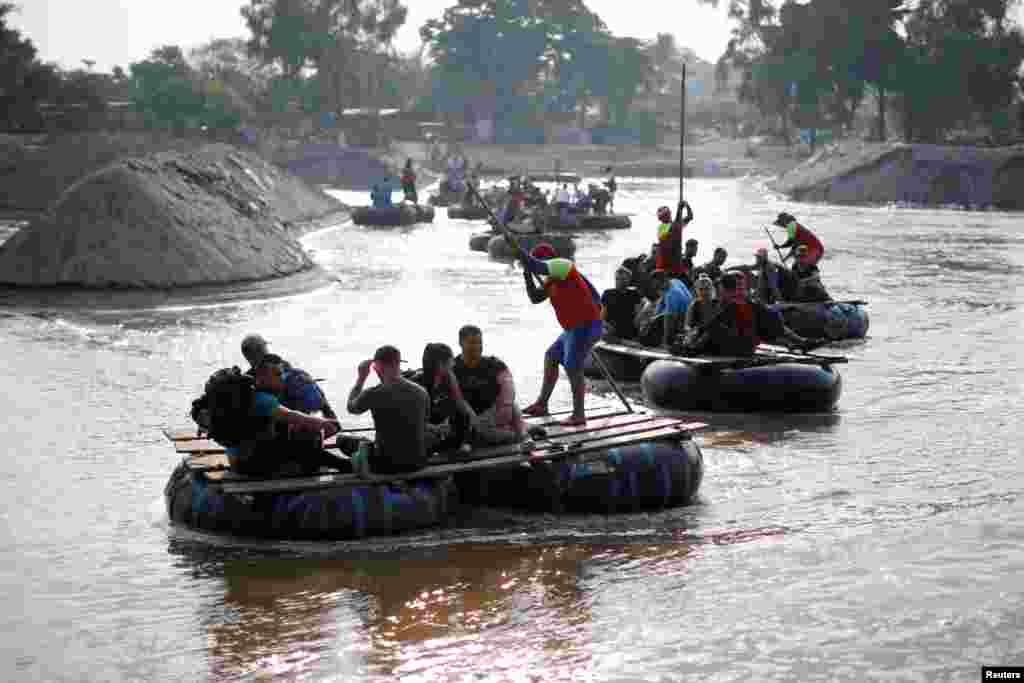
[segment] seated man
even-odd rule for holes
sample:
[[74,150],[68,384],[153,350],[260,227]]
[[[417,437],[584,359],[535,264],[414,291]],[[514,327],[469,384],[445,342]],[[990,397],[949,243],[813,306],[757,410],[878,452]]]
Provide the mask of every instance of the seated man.
[[345,472],[351,471],[351,463],[346,459],[328,453],[322,449],[322,439],[338,432],[340,427],[336,421],[321,418],[286,408],[276,398],[274,393],[284,389],[271,371],[269,364],[255,369],[252,377],[242,374],[237,367],[216,372],[206,384],[204,396],[208,433],[224,446],[231,468],[238,473],[264,477],[296,466],[302,472],[315,472],[322,466]]
[[474,441],[483,444],[498,444],[522,441],[526,434],[526,426],[516,402],[514,379],[506,364],[495,356],[483,356],[482,332],[478,326],[466,325],[459,330],[458,336],[461,353],[455,358],[452,369],[463,395],[478,417]]
[[262,359],[268,352],[268,345],[265,339],[261,335],[255,334],[249,334],[241,341],[241,352],[250,365],[250,369],[246,374],[251,374],[252,370],[259,364]]
[[668,271],[656,270],[651,275],[651,289],[658,297],[650,322],[640,331],[639,340],[643,344],[668,348],[683,328],[685,316],[693,297],[689,290],[680,280],[670,277]]
[[309,414],[320,412],[329,419],[336,419],[336,416],[319,386],[311,376],[305,371],[291,366],[275,354],[265,354],[254,370],[265,368],[273,379],[274,394],[285,407]]
[[[350,392],[347,406],[350,413],[361,414],[370,410],[377,436],[367,463],[373,472],[386,474],[414,471],[423,467],[428,459],[426,428],[430,411],[430,400],[426,390],[417,384],[403,377],[400,370],[401,356],[399,350],[393,346],[382,346],[376,351],[372,360],[364,360],[358,366],[356,383]],[[363,388],[371,367],[376,371],[381,384],[367,389]]]
[[256,333],[244,337],[241,346],[242,354],[250,364],[250,369],[245,373],[251,375],[263,361],[264,357],[272,355],[274,364],[280,368],[286,387],[286,394],[279,397],[287,407],[308,413],[321,412],[329,419],[337,419],[337,415],[333,410],[322,390],[308,372],[293,368],[289,362],[274,354],[268,354],[268,345],[265,339]]
[[604,291],[601,298],[605,335],[628,340],[637,338],[638,332],[635,323],[636,318],[644,302],[644,298],[639,289],[630,285],[634,275],[629,268],[620,265],[615,274],[615,287]]
[[695,338],[699,331],[712,320],[718,311],[718,307],[714,294],[714,285],[710,277],[706,274],[702,273],[697,280],[694,299],[687,310],[684,325],[684,333],[687,339]]
[[697,334],[687,340],[680,352],[727,356],[751,356],[762,341],[782,341],[791,347],[807,349],[818,343],[799,336],[785,325],[780,315],[771,311],[764,303],[747,301],[738,273],[724,274],[719,283],[719,308],[712,320],[704,324]]
[[712,260],[699,267],[696,271],[697,278],[702,273],[707,274],[714,283],[722,276],[722,268],[727,258],[727,251],[722,247],[717,247],[714,251]]

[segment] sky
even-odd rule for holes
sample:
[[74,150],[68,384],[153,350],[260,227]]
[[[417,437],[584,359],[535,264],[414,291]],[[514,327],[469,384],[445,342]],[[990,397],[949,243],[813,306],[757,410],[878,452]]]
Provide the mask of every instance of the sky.
[[[185,51],[214,38],[244,37],[248,34],[238,9],[246,3],[236,0],[13,0],[20,7],[9,19],[11,25],[32,41],[43,61],[55,62],[65,69],[82,68],[82,60],[93,60],[95,70],[108,72],[117,64],[126,69],[131,62],[143,60],[153,48],[169,44],[180,45]],[[732,25],[726,15],[725,2],[717,9],[698,4],[696,0],[586,0],[588,7],[602,18],[614,34],[652,40],[658,32],[673,32],[679,45],[693,49],[703,59],[714,62],[725,49]],[[419,27],[429,19],[441,16],[445,8],[454,4],[456,0],[403,0],[409,11],[406,23],[396,36],[395,45],[402,52],[412,52],[420,46]]]

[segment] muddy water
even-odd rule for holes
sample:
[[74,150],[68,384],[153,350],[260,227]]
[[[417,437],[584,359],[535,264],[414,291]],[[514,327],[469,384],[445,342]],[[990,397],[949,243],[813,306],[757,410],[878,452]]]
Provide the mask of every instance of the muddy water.
[[[305,240],[323,271],[304,279],[213,292],[117,297],[107,294],[0,292],[0,365],[7,384],[0,472],[0,585],[3,595],[0,677],[6,680],[544,680],[974,680],[984,663],[1021,663],[1024,478],[1021,473],[1021,316],[1024,243],[1017,215],[960,211],[787,205],[745,181],[692,181],[686,185],[702,260],[721,244],[739,264],[768,242],[762,227],[785,207],[814,229],[827,244],[823,272],[833,296],[870,300],[871,338],[845,348],[844,395],[833,414],[790,417],[699,415],[712,426],[700,439],[708,467],[698,506],[637,515],[546,517],[489,509],[441,530],[336,545],[260,543],[201,535],[169,527],[162,508],[161,489],[177,459],[158,429],[185,423],[188,404],[212,369],[241,362],[237,344],[246,333],[260,331],[277,351],[327,380],[325,386],[340,404],[355,377],[355,365],[381,343],[393,343],[414,359],[428,340],[456,344],[457,327],[470,321],[485,329],[485,351],[502,356],[514,371],[522,402],[539,388],[542,353],[558,332],[549,306],[528,303],[517,271],[466,249],[467,238],[480,225],[439,219],[432,225],[385,231],[342,225]],[[636,213],[632,230],[584,236],[576,254],[581,269],[600,287],[610,285],[618,261],[648,249],[655,229],[654,208],[675,202],[675,183],[623,180],[618,209]]]

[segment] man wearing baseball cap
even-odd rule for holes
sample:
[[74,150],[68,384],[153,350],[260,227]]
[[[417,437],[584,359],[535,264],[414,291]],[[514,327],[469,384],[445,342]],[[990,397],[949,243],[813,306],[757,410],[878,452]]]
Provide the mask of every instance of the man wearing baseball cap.
[[242,354],[253,368],[257,367],[260,363],[262,359],[268,352],[268,345],[265,339],[259,334],[250,334],[243,339],[241,345],[241,350]]
[[[800,224],[795,217],[790,214],[783,212],[778,215],[773,225],[786,228],[788,237],[787,241],[780,245],[778,249],[791,248],[790,252],[783,258],[784,262],[795,255],[798,262],[808,265],[816,265],[823,255],[824,248],[822,243],[813,232]],[[804,244],[807,248],[803,255],[798,254],[796,248]]]
[[[419,385],[403,377],[400,370],[401,354],[395,346],[386,345],[378,348],[372,358],[360,362],[357,371],[357,380],[350,393],[347,406],[350,413],[361,414],[369,410],[373,419],[376,439],[368,460],[371,471],[384,474],[406,472],[422,468],[427,462],[427,426],[430,410],[430,400],[426,391]],[[364,385],[372,367],[381,383],[364,391]]]
[[[545,353],[543,384],[538,399],[522,411],[525,415],[548,415],[548,402],[559,377],[559,363],[564,367],[570,382],[573,399],[573,414],[563,425],[581,425],[586,423],[584,400],[585,386],[583,371],[585,359],[602,334],[603,328],[600,296],[595,288],[577,269],[574,261],[558,257],[554,248],[549,243],[540,243],[529,253],[520,247],[519,259],[523,263],[525,284],[529,298],[535,304],[550,300],[563,332]],[[538,287],[534,280],[534,275],[546,276],[542,287]]]

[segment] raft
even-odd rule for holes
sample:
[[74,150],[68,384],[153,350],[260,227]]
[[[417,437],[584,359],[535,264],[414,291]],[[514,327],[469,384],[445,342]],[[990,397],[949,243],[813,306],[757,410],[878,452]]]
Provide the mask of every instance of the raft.
[[357,225],[384,226],[400,226],[411,225],[416,223],[433,222],[435,213],[434,207],[404,202],[388,207],[357,207],[352,212],[352,220]]
[[787,326],[801,336],[812,338],[825,338],[835,341],[847,339],[859,339],[865,337],[869,326],[869,318],[865,302],[834,302],[812,303],[782,302],[768,307],[781,312]]
[[738,412],[823,412],[833,409],[841,395],[842,381],[839,372],[829,364],[818,365],[790,362],[764,364],[739,362],[715,364],[712,358],[706,364],[673,360],[654,360],[643,372],[641,380],[644,397],[651,404],[663,409]]
[[602,215],[592,214],[577,214],[570,212],[568,222],[561,222],[557,213],[547,213],[539,219],[544,229],[557,231],[570,230],[590,231],[627,229],[631,227],[631,221],[629,217],[621,214],[606,214]]
[[449,205],[447,211],[449,219],[472,220],[480,220],[489,218],[489,212],[485,207],[479,206],[465,206],[463,203],[458,205]]
[[[165,501],[169,518],[176,524],[203,531],[261,538],[305,540],[335,540],[361,538],[370,535],[384,535],[434,526],[441,523],[449,514],[449,506],[455,502],[455,489],[451,478],[364,484],[293,490],[276,490],[240,492],[224,486],[224,479],[211,479],[203,469],[185,460],[174,470],[165,488]],[[289,481],[279,484],[287,488]]]
[[469,249],[475,251],[488,252],[488,244],[493,237],[497,234],[495,231],[485,231],[487,232],[474,233],[469,240]]
[[[538,244],[547,243],[553,246],[559,257],[573,259],[576,248],[572,235],[550,233],[546,234],[540,233],[532,234],[517,234],[515,237],[522,247],[528,251],[532,250]],[[490,238],[486,248],[490,257],[496,260],[507,261],[514,260],[517,256],[513,248],[502,234],[497,234]]]
[[513,466],[466,472],[456,475],[456,483],[462,503],[481,505],[524,508],[540,512],[619,512],[684,505],[692,503],[702,481],[704,471],[702,452],[687,432],[644,442],[608,448],[597,457],[581,462],[573,458],[545,462],[542,466],[529,467]]
[[192,430],[164,430],[178,452],[186,456],[172,473],[163,493],[171,522],[202,531],[266,538],[306,540],[338,540],[390,534],[442,524],[458,505],[473,504],[522,506],[526,497],[538,499],[529,506],[554,511],[566,509],[620,511],[653,506],[682,505],[692,501],[703,477],[703,459],[691,433],[707,425],[665,416],[625,411],[618,407],[590,408],[586,426],[560,426],[554,416],[528,419],[547,431],[534,442],[477,448],[466,456],[435,455],[423,469],[403,474],[358,476],[326,470],[307,476],[250,477],[232,472],[222,448],[214,442],[197,437]]

